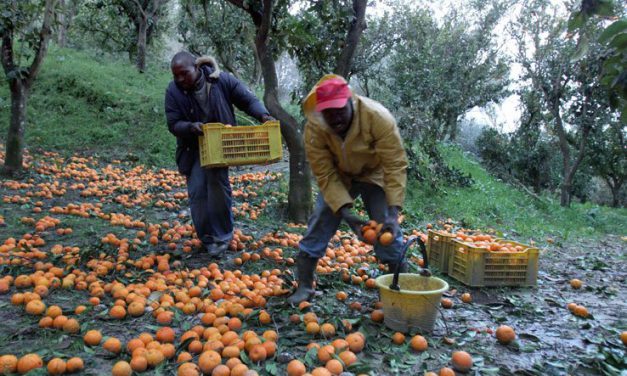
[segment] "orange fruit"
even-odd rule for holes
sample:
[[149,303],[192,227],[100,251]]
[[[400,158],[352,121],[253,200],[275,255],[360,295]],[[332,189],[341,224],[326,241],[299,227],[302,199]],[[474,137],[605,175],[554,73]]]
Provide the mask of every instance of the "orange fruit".
[[288,363],[287,370],[287,376],[300,376],[304,375],[307,371],[305,366],[300,360],[294,359]]
[[126,315],[126,311],[124,307],[119,306],[115,305],[117,306],[113,306],[110,310],[109,313],[112,318],[119,319],[123,319]]
[[377,234],[375,230],[370,228],[368,229],[367,229],[363,232],[362,236],[365,242],[371,245],[372,245],[376,244],[377,240]]
[[315,322],[309,322],[306,326],[306,332],[309,334],[318,334],[320,331],[320,326]]
[[574,312],[574,311],[577,306],[577,304],[573,302],[567,304],[567,308],[570,312]]
[[183,363],[178,367],[177,372],[177,376],[199,376],[200,374],[198,370],[199,370],[199,368],[196,364],[192,363]]
[[573,313],[577,316],[584,318],[588,317],[589,315],[588,309],[583,306],[579,305],[578,304],[575,308]]
[[103,348],[108,351],[114,354],[116,354],[120,353],[122,347],[121,343],[118,338],[113,337],[109,337],[103,344]]
[[571,287],[574,289],[580,289],[582,287],[583,283],[581,280],[577,279],[572,279],[570,282]]
[[403,333],[397,332],[392,336],[392,342],[397,345],[400,345],[404,343],[405,341],[405,336]]
[[60,315],[62,315],[62,309],[58,306],[54,305],[49,307],[48,308],[46,311],[46,316],[48,316],[52,318],[53,319]]
[[17,365],[17,369],[18,373],[22,374],[26,373],[31,370],[43,367],[43,362],[39,355],[31,353],[23,356],[18,360]]
[[497,328],[496,333],[496,337],[499,343],[506,345],[510,343],[515,340],[516,336],[515,331],[511,327],[504,325],[502,325]]
[[329,323],[325,323],[320,326],[320,332],[325,338],[329,338],[334,336],[336,331],[335,327],[333,324]]
[[131,359],[130,364],[131,367],[133,371],[138,372],[144,372],[148,367],[148,363],[145,357],[143,356],[136,356]]
[[453,301],[450,299],[446,298],[442,298],[441,303],[442,307],[446,309],[452,308],[453,306]]
[[144,314],[145,310],[145,305],[142,303],[137,301],[133,301],[128,307],[128,313],[133,317],[138,317]]
[[63,326],[63,331],[73,334],[78,333],[80,330],[80,325],[77,320],[73,319],[68,319]]
[[165,358],[163,354],[160,349],[148,349],[144,356],[146,359],[149,366],[154,367],[155,367],[164,361]]
[[472,298],[470,293],[463,293],[461,297],[462,302],[466,303],[470,303],[472,302]]
[[99,345],[102,339],[102,334],[97,330],[90,330],[84,335],[83,340],[84,338],[84,343],[88,346],[95,346]]
[[338,356],[347,368],[348,367],[353,364],[358,360],[356,355],[351,351],[347,350],[345,351],[340,352]]
[[451,361],[454,369],[461,372],[465,372],[469,371],[472,367],[473,363],[472,358],[467,352],[463,351],[455,351],[452,355]]
[[256,363],[262,361],[264,361],[267,357],[267,352],[264,346],[260,344],[256,345],[254,345],[250,350],[248,355],[251,361]]
[[175,339],[175,332],[172,328],[168,327],[161,327],[156,333],[156,340],[163,343],[173,343]]
[[261,324],[267,324],[271,323],[272,320],[270,314],[267,312],[266,311],[262,311],[259,315],[259,320]]
[[8,374],[15,373],[17,369],[17,365],[18,361],[17,357],[13,355],[2,355],[4,356],[0,356],[0,372],[4,375]]
[[343,366],[341,362],[339,360],[335,359],[331,359],[326,363],[325,368],[333,375],[339,375],[343,370]]
[[66,369],[67,373],[71,373],[80,371],[84,368],[84,364],[82,359],[78,357],[73,357],[68,360],[66,364]]
[[65,373],[66,371],[66,362],[59,358],[53,358],[48,362],[47,367],[48,373],[51,375],[61,375]]
[[411,338],[410,344],[411,348],[416,351],[425,351],[428,347],[428,342],[423,336],[417,335]]
[[346,350],[349,348],[349,345],[347,341],[343,339],[335,339],[331,344],[335,350],[336,353]]
[[214,368],[211,374],[213,376],[230,376],[231,372],[231,371],[228,366],[220,364]]
[[39,315],[43,314],[46,309],[45,305],[42,301],[37,299],[38,300],[31,300],[31,301],[27,303],[25,308],[26,312],[32,315]]
[[138,348],[145,348],[145,344],[141,339],[137,338],[132,338],[127,344],[127,350],[131,353],[132,353]]
[[623,331],[620,336],[622,342],[626,347],[627,345],[627,331]]
[[335,354],[335,348],[331,345],[326,345],[318,349],[317,356],[320,362],[325,363],[332,359],[333,358],[333,354]]
[[272,330],[266,330],[262,335],[263,338],[267,340],[276,342],[278,338],[278,334],[276,331]]
[[331,372],[326,368],[324,367],[316,367],[311,373],[312,376],[332,376]]
[[361,352],[365,346],[365,337],[359,332],[355,332],[357,333],[352,333],[346,336],[346,340],[349,344],[349,348],[351,352],[357,353]]
[[216,351],[210,350],[202,353],[198,359],[198,365],[201,371],[205,374],[210,374],[216,366],[220,365],[222,361],[222,357]]
[[272,341],[266,341],[261,345],[266,349],[267,357],[268,358],[270,358],[274,356],[276,352],[277,347],[276,342]]
[[379,243],[384,246],[386,246],[390,245],[394,241],[394,237],[392,233],[390,232],[385,232],[379,236]]
[[337,300],[341,301],[345,301],[347,298],[347,293],[343,291],[340,291],[336,293],[336,296]]
[[244,364],[238,364],[236,365],[230,369],[230,376],[244,376],[249,370],[248,366]]
[[439,376],[456,376],[454,371],[453,370],[453,369],[446,367],[442,367],[439,372]]
[[133,372],[133,371],[129,363],[125,361],[118,361],[113,367],[111,372],[112,376],[131,376]]
[[384,315],[383,310],[373,310],[373,311],[371,314],[371,319],[375,322],[379,322],[379,323],[384,321]]
[[222,351],[222,356],[225,358],[239,358],[240,354],[240,350],[238,346],[232,345],[230,346],[226,346]]

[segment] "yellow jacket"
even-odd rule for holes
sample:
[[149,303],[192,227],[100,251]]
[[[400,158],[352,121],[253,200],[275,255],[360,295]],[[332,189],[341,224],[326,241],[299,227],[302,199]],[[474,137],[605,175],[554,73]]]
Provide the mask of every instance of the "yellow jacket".
[[313,88],[303,102],[303,108],[307,121],[305,128],[304,139],[306,155],[325,201],[335,213],[343,206],[354,202],[349,193],[352,180],[376,184],[384,189],[388,206],[402,206],[405,197],[407,160],[401,137],[395,120],[388,110],[374,100],[354,94],[352,98],[354,109],[353,120],[344,140],[336,134],[325,122],[321,114],[315,110],[317,85],[330,78],[342,78],[336,75],[325,75]]

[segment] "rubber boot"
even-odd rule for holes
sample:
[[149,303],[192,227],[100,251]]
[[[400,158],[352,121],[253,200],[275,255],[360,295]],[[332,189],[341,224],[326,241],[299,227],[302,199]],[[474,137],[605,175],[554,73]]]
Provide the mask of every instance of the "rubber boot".
[[303,252],[300,252],[297,257],[296,263],[297,267],[298,289],[287,299],[289,304],[296,305],[312,298],[315,292],[313,285],[315,272],[318,260],[317,258],[312,258]]

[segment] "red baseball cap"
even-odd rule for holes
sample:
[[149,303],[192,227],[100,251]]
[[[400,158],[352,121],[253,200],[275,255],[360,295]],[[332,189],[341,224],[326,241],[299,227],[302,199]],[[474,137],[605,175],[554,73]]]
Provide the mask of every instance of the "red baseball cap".
[[332,108],[341,108],[345,106],[348,100],[352,95],[347,83],[343,80],[339,78],[331,78],[319,84],[316,89],[316,94],[317,102],[315,110],[319,112],[325,109]]

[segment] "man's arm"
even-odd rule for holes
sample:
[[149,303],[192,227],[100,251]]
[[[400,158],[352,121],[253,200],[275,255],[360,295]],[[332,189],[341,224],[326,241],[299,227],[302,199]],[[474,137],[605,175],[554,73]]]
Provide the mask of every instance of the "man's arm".
[[258,120],[264,122],[268,120],[272,120],[268,111],[260,100],[240,81],[230,74],[226,73],[221,73],[220,79],[226,80],[226,87],[227,85],[230,100],[237,108]]
[[182,115],[171,92],[166,89],[165,102],[165,111],[168,128],[172,134],[178,137],[188,137],[194,135],[202,135],[201,123],[187,121],[182,118]]

